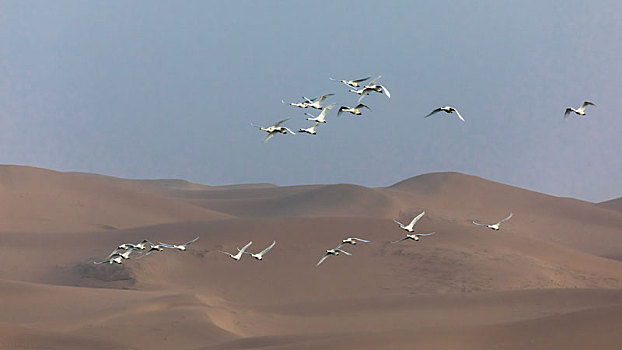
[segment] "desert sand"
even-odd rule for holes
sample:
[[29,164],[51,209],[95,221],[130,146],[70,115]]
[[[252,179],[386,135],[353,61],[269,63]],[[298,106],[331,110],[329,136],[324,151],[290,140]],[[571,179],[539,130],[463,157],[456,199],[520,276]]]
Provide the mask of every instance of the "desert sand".
[[[21,166],[0,166],[0,349],[12,349],[482,349],[620,349],[622,342],[622,213],[619,199],[599,204],[551,196],[458,173],[434,173],[413,177],[387,187],[371,188],[348,184],[281,187],[269,184],[207,186],[180,180],[130,180],[92,174],[66,173]],[[117,265],[93,265],[93,261],[103,260],[118,244],[147,238],[154,242],[183,243],[197,236],[201,239],[185,251],[167,250]],[[425,209],[426,214],[415,227],[418,232],[437,232],[416,242],[388,243],[404,236],[392,219],[407,221]],[[372,241],[343,248],[354,255],[331,257],[318,267],[314,266],[324,252],[351,235]],[[232,251],[252,240],[250,251],[257,252],[276,240],[276,246],[260,262],[246,255],[236,262],[218,250]],[[471,219],[494,223],[511,212],[515,214],[498,232],[471,224]]]

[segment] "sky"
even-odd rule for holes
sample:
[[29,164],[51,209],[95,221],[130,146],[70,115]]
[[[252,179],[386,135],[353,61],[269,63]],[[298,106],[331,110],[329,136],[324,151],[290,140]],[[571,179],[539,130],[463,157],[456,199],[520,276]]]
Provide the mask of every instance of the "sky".
[[[549,194],[598,202],[622,196],[622,57],[622,4],[618,1],[365,1],[109,1],[2,1],[0,9],[0,163],[27,165],[63,171],[90,172],[128,178],[180,178],[209,185],[266,182],[282,185],[321,183],[352,183],[367,186],[386,186],[418,174],[442,171],[457,171]],[[282,104],[333,92],[327,103],[337,103],[316,135],[278,135],[264,145],[265,134],[250,124],[266,125],[290,117],[285,125],[294,130],[311,125],[301,109]],[[358,96],[330,78],[351,79],[380,75],[392,98],[375,93],[362,101],[372,108],[361,116],[335,115],[339,105],[354,106]],[[595,102],[585,117],[562,118],[565,107],[577,107],[585,100]],[[446,105],[457,107],[467,122],[443,113],[424,119],[431,110]]]

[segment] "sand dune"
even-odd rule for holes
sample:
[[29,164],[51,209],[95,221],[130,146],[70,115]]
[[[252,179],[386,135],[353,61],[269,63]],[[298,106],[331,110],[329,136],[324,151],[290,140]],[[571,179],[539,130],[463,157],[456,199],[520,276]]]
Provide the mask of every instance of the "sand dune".
[[618,198],[610,200],[604,202],[598,203],[598,205],[604,208],[605,208],[617,211],[622,211],[622,198]]
[[204,209],[175,199],[166,197],[128,180],[118,179],[110,177],[58,172],[36,168],[17,166],[0,166],[0,231],[37,232],[58,232],[104,230],[169,222],[192,220],[209,220],[227,218],[226,214]]
[[[267,184],[215,187],[174,180],[127,180],[89,174],[61,173],[26,167],[0,167],[0,202],[4,209],[0,231],[0,348],[21,349],[320,349],[490,349],[619,348],[622,330],[622,213],[593,203],[550,196],[458,173],[441,173],[418,176],[382,189],[350,185],[275,186]],[[117,265],[93,265],[119,244],[147,239],[179,244],[197,236],[201,239],[187,251],[167,250]],[[405,234],[391,219],[407,220],[422,210],[427,210],[416,230],[438,232],[417,242],[388,243]],[[354,255],[331,257],[318,267],[314,266],[324,252],[349,235],[366,238],[373,242],[343,247]],[[233,251],[252,240],[249,251],[257,252],[276,240],[277,246],[260,262],[246,256],[236,262],[218,250]],[[469,220],[496,221],[511,211],[516,215],[497,232],[474,225]],[[117,227],[105,231],[98,223]],[[42,223],[40,217],[53,218]]]

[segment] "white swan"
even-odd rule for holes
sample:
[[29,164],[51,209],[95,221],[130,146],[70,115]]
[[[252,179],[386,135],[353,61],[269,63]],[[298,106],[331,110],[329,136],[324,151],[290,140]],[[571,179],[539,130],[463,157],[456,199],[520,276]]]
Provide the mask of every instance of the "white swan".
[[571,107],[566,108],[564,115],[564,119],[567,119],[569,114],[572,112],[580,116],[585,116],[585,110],[587,106],[597,106],[593,103],[588,101],[585,101],[579,108],[575,109]]
[[[369,77],[353,80],[339,80],[339,82],[343,83],[348,86],[353,87],[360,87],[360,84],[358,83],[365,81],[369,79],[371,77],[367,76]],[[331,78],[329,77],[330,80],[337,81],[337,79]]]
[[234,254],[228,252],[222,251],[220,251],[220,252],[228,255],[235,260],[240,260],[245,251],[252,243],[252,241],[251,241],[245,245],[242,249],[238,249],[238,253],[234,255]]
[[286,119],[276,122],[270,126],[266,127],[256,126],[258,125],[251,124],[252,126],[257,127],[262,131],[264,131],[268,133],[266,137],[263,142],[265,143],[269,140],[277,133],[285,134],[289,132],[290,133],[294,135],[296,134],[293,131],[286,127],[280,125],[286,121],[290,119],[291,118],[286,118]]
[[315,99],[309,99],[303,96],[303,97],[306,101],[308,103],[308,107],[316,109],[321,109],[323,108],[321,104],[326,98],[334,95],[334,93],[330,93],[321,96]]
[[371,108],[364,104],[360,103],[358,105],[352,108],[348,106],[341,106],[338,111],[337,115],[339,116],[341,113],[346,112],[350,113],[354,115],[360,115],[362,114],[361,110],[362,108],[366,108],[370,110],[371,112]]
[[304,114],[310,117],[305,120],[314,121],[320,123],[326,123],[325,117],[326,117],[327,112],[331,110],[335,105],[334,103],[330,105],[323,108],[320,114],[316,117],[308,113]]
[[154,245],[152,244],[149,250],[148,250],[139,257],[137,258],[140,259],[141,259],[149,255],[154,252],[160,252],[164,250],[164,248],[162,245],[158,244]]
[[117,257],[121,257],[123,259],[129,259],[130,254],[133,252],[138,250],[138,249],[134,247],[131,247],[121,254],[119,250],[120,249],[115,249],[107,258]]
[[116,257],[106,259],[106,260],[99,262],[94,262],[94,264],[101,264],[106,263],[111,264],[115,263],[118,264],[122,264],[123,260],[123,258],[119,256],[114,256]]
[[177,245],[173,245],[161,242],[158,244],[165,248],[176,249],[183,251],[187,250],[187,246],[192,244],[196,242],[199,238],[198,236],[192,240],[187,242],[183,244]]
[[358,241],[366,243],[367,243],[371,242],[368,240],[352,237],[348,237],[350,238],[343,239],[339,245],[338,244],[337,248],[341,248],[343,246],[347,244],[356,245]]
[[402,239],[395,241],[390,242],[393,243],[398,243],[405,240],[411,239],[415,241],[419,241],[419,237],[422,236],[427,236],[435,234],[435,232],[430,232],[432,233],[424,233],[410,234],[406,234]]
[[364,85],[364,88],[366,88],[379,93],[384,94],[390,99],[391,95],[389,91],[382,85],[376,83],[380,80],[381,76],[378,76],[378,77],[369,82],[368,84]]
[[456,108],[449,106],[443,106],[445,107],[440,107],[434,110],[424,117],[425,118],[426,118],[432,115],[441,111],[448,113],[456,113],[460,120],[465,121],[463,117],[461,115]]
[[339,255],[339,253],[343,253],[347,255],[353,255],[343,250],[338,248],[333,248],[335,249],[328,249],[324,255],[319,261],[316,265],[317,266],[318,266],[331,255]]
[[249,254],[254,258],[258,260],[262,260],[264,255],[274,247],[276,243],[276,241],[275,240],[272,244],[260,252],[255,254],[249,252],[245,252],[243,253]]
[[305,128],[301,128],[297,131],[304,133],[307,133],[312,135],[316,135],[317,134],[316,129],[320,124],[319,122],[315,122],[311,127],[304,129]]
[[392,220],[396,223],[403,229],[409,232],[414,232],[414,225],[425,215],[425,211],[424,211],[421,213],[412,220],[408,225],[404,225],[396,220]]
[[473,219],[473,224],[481,226],[485,226],[493,230],[500,230],[500,225],[505,222],[512,218],[513,214],[514,213],[510,213],[509,216],[494,224],[485,224],[479,223],[474,220]]
[[369,95],[370,92],[375,91],[375,90],[371,88],[363,87],[363,88],[356,90],[358,89],[349,89],[348,91],[356,94],[360,95],[360,96],[357,101],[357,103],[361,103],[362,99],[366,96]]
[[[309,105],[305,97],[305,101],[296,103],[294,102],[289,103],[290,106],[292,106],[300,108],[308,108],[309,106]],[[286,103],[283,99],[282,102],[283,104],[287,104]]]

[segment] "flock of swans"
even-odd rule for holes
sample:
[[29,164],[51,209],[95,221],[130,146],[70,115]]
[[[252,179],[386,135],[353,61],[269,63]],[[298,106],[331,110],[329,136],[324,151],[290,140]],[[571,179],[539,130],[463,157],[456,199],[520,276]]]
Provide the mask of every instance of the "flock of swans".
[[[129,259],[132,253],[140,253],[139,259],[149,255],[154,252],[160,252],[166,248],[185,251],[188,246],[196,242],[200,237],[179,245],[163,243],[154,244],[146,239],[136,244],[126,243],[119,245],[106,259],[94,264],[122,264],[123,260]],[[370,107],[362,103],[363,99],[373,92],[386,95],[389,99],[391,95],[387,88],[379,83],[381,75],[367,82],[372,77],[349,80],[328,79],[342,83],[349,87],[349,92],[359,95],[356,107],[343,106],[339,107],[337,114],[339,117],[343,113],[349,113],[353,115],[362,115],[362,110],[367,109],[371,111]],[[321,110],[320,114],[316,116],[309,113],[305,113],[307,121],[313,121],[312,125],[306,128],[300,128],[297,132],[317,135],[317,126],[327,123],[326,118],[328,113],[336,106],[335,102],[324,107],[323,102],[335,93],[330,93],[311,99],[303,96],[303,101],[289,103],[289,105],[303,109],[309,108]],[[391,243],[397,243],[408,240],[419,241],[421,237],[434,235],[436,232],[422,233],[414,233],[414,225],[425,215],[425,210],[411,220],[407,226],[394,219],[398,226],[407,232],[404,237]],[[355,245],[359,242],[369,243],[371,241],[359,238],[350,237],[341,241],[335,248],[326,250],[316,266],[320,266],[329,256],[337,256],[341,253],[349,256],[353,254],[341,249],[345,244]],[[253,253],[245,251],[251,246],[252,240],[242,248],[237,248],[237,254],[224,251],[219,251],[230,256],[233,260],[238,261],[246,254],[258,260],[263,260],[264,256],[276,245],[276,241],[258,253]],[[291,134],[295,136],[295,132],[282,124],[291,118],[286,118],[266,127],[252,125],[267,133],[264,143],[277,134]],[[466,121],[456,108],[449,106],[443,106],[435,109],[423,117],[427,118],[441,112],[449,114],[455,114],[462,122]],[[567,107],[564,113],[564,119],[568,118],[571,112],[579,116],[585,116],[587,106],[595,106],[593,102],[585,101],[579,108]],[[486,227],[496,231],[500,230],[500,225],[511,219],[514,214],[510,213],[507,217],[494,224],[486,224],[473,220],[473,224]]]
[[[386,95],[389,99],[391,96],[389,90],[384,86],[378,83],[382,77],[379,76],[365,84],[362,83],[372,78],[368,77],[354,80],[339,80],[332,78],[329,79],[340,82],[352,88],[348,91],[359,95],[357,103],[353,108],[345,105],[340,106],[337,112],[337,116],[341,116],[344,113],[349,113],[357,116],[362,115],[363,109],[371,110],[371,108],[361,102],[364,98],[374,92]],[[316,135],[318,126],[327,123],[326,119],[328,112],[332,110],[336,105],[335,103],[325,106],[323,104],[326,99],[336,94],[329,93],[315,98],[308,98],[304,96],[302,102],[292,102],[288,105],[302,109],[311,108],[321,110],[320,114],[316,116],[305,112],[307,121],[313,121],[312,125],[305,128],[299,128],[298,132],[312,135]],[[288,134],[296,135],[294,131],[281,125],[292,118],[286,118],[266,127],[256,125],[252,123],[250,124],[267,133],[263,143],[268,141],[276,134]],[[285,100],[281,102],[285,105]]]
[[[186,251],[188,246],[198,241],[199,236],[183,244],[170,244],[159,242],[157,245],[146,239],[138,243],[124,243],[115,248],[111,254],[103,261],[95,262],[93,264],[122,264],[124,260],[130,259],[130,255],[135,252],[139,254],[138,260],[143,258],[154,252],[159,252],[164,250],[164,248]],[[421,237],[434,235],[436,232],[424,233],[415,233],[414,227],[419,220],[425,215],[425,210],[411,220],[409,224],[405,225],[396,220],[393,220],[399,227],[407,232],[403,238],[389,242],[393,244],[408,240],[419,241]],[[359,242],[370,243],[370,240],[354,237],[349,237],[344,239],[334,248],[326,250],[316,265],[317,267],[324,262],[329,256],[338,256],[341,252],[345,255],[351,256],[352,254],[340,248],[348,244],[354,246]],[[264,256],[276,245],[276,241],[264,249],[257,253],[247,252],[247,249],[254,243],[251,241],[241,248],[236,248],[238,252],[234,254],[226,251],[218,251],[227,255],[237,262],[246,254],[258,260],[263,260]],[[500,230],[500,225],[512,218],[513,214],[511,212],[509,216],[494,224],[482,224],[473,219],[472,223],[479,226],[485,226],[496,231]]]
[[[383,94],[390,98],[391,94],[386,87],[378,83],[382,76],[379,76],[365,84],[372,76],[359,79],[347,80],[339,80],[331,77],[330,80],[340,82],[351,88],[347,91],[359,95],[356,107],[343,106],[339,107],[337,114],[339,116],[343,113],[349,113],[355,115],[362,115],[362,110],[367,109],[371,112],[371,108],[361,102],[368,95],[373,92]],[[299,102],[292,102],[288,105],[304,109],[311,108],[321,110],[321,113],[316,117],[308,113],[304,113],[309,117],[305,119],[314,122],[312,125],[306,128],[300,128],[297,132],[313,135],[317,135],[317,127],[321,124],[326,123],[326,117],[328,112],[335,107],[335,103],[323,107],[322,103],[328,98],[336,94],[330,93],[311,99],[303,96],[303,101]],[[265,143],[278,133],[296,135],[295,131],[280,125],[292,118],[286,118],[266,127],[259,126],[251,123],[252,126],[257,127],[268,134],[264,140]],[[456,108],[451,106],[443,106],[435,109],[423,117],[427,118],[441,112],[456,115],[462,122],[466,121]],[[595,106],[593,102],[585,101],[579,108],[567,107],[564,114],[564,119],[567,119],[570,113],[574,112],[578,116],[586,116],[585,110],[587,106]],[[285,100],[281,102],[285,105]]]
[[93,264],[122,264],[124,260],[130,259],[130,255],[134,252],[140,254],[138,259],[144,258],[154,252],[160,252],[164,250],[164,248],[175,249],[181,251],[186,251],[188,246],[198,241],[199,237],[197,237],[183,244],[169,244],[160,242],[156,244],[146,239],[138,243],[123,243],[113,250],[105,260],[97,262],[97,261]]

